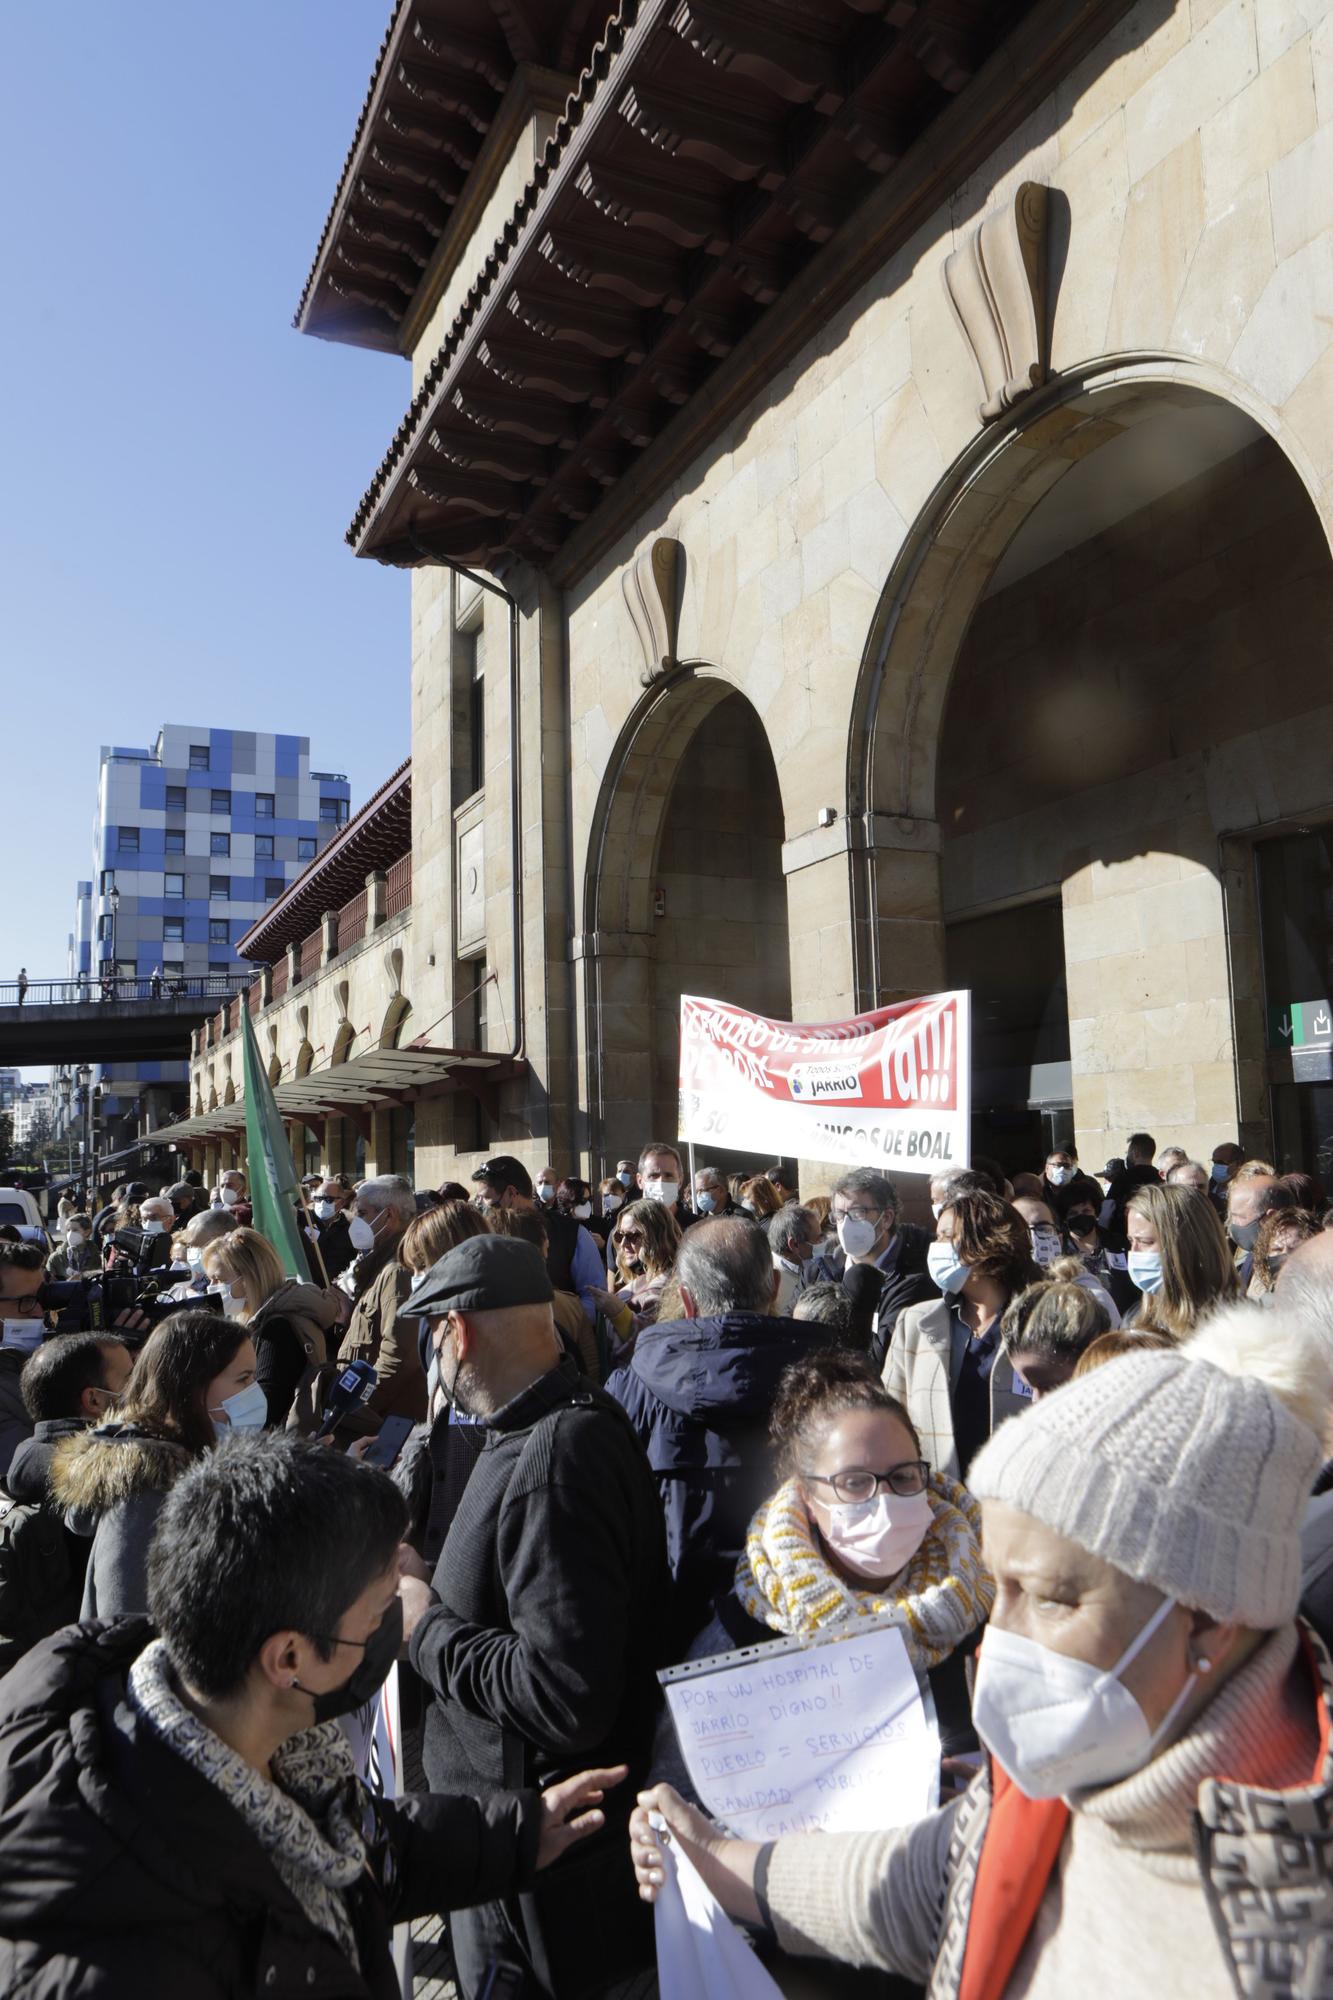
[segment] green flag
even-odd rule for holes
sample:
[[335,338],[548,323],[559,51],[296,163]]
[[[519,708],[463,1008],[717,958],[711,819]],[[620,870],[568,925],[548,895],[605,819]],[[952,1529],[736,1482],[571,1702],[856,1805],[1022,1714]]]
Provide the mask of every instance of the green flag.
[[309,1269],[297,1220],[298,1180],[288,1140],[267,1073],[261,1063],[249,1007],[242,998],[243,1083],[248,1159],[249,1196],[253,1212],[253,1226],[268,1240],[277,1253],[288,1276],[308,1280]]

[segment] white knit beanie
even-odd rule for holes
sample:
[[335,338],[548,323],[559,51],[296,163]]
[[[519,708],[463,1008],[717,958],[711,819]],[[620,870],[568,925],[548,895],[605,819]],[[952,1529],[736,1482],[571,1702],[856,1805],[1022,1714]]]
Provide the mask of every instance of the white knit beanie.
[[1221,1621],[1266,1631],[1289,1621],[1299,1604],[1301,1571],[1300,1527],[1323,1452],[1311,1422],[1327,1405],[1328,1365],[1298,1327],[1243,1305],[1222,1315],[1188,1345],[1172,1352],[1132,1352],[1065,1386],[1000,1427],[971,1463],[967,1485],[978,1498],[1010,1504],[1134,1578]]

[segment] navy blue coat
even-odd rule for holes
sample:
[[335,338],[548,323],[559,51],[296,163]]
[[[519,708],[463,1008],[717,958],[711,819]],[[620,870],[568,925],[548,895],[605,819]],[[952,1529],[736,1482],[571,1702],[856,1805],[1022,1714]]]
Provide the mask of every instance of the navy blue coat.
[[675,1586],[670,1628],[674,1657],[678,1658],[710,1616],[715,1599],[730,1592],[750,1519],[777,1482],[767,1432],[778,1382],[788,1366],[829,1345],[827,1327],[746,1311],[713,1317],[661,1323],[641,1332],[629,1363],[611,1376],[606,1389],[623,1406],[644,1446],[660,1489],[666,1522],[668,1558]]

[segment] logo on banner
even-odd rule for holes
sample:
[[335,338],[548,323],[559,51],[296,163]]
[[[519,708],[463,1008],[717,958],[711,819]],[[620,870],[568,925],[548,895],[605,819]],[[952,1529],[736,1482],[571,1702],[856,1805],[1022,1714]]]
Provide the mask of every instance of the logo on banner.
[[862,1082],[859,1069],[843,1064],[796,1064],[787,1075],[791,1098],[809,1101],[855,1099],[860,1097]]

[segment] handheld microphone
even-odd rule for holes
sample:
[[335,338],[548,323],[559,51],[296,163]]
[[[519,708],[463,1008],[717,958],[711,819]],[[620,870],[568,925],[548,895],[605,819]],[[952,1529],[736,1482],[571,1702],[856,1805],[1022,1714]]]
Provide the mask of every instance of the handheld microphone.
[[330,1389],[320,1424],[313,1436],[316,1441],[331,1435],[342,1418],[368,1398],[377,1384],[377,1372],[371,1363],[355,1358],[341,1370]]

